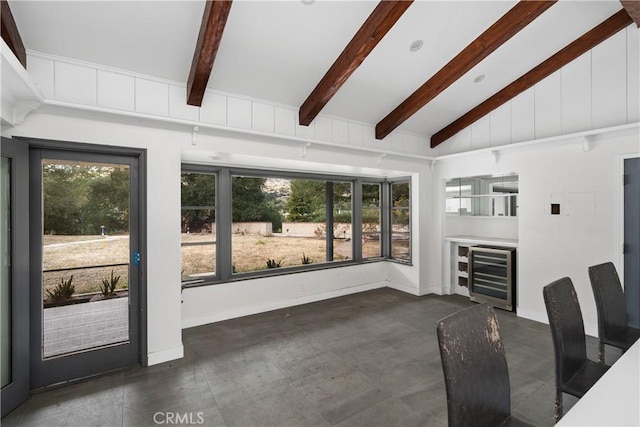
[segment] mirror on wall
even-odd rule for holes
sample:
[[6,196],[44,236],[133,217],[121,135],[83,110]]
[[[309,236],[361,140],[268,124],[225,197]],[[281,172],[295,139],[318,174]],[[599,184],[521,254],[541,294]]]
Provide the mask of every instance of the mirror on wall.
[[518,204],[518,175],[514,173],[506,174],[484,175],[477,176],[456,178],[446,181],[445,194],[446,192],[445,211],[447,215],[473,216],[508,217],[517,216]]

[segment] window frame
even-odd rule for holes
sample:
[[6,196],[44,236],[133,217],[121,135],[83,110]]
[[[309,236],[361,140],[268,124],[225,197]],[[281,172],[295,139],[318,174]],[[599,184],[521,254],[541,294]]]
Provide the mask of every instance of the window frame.
[[[399,178],[368,177],[260,169],[182,163],[180,173],[207,173],[216,175],[215,190],[216,245],[215,274],[197,279],[189,279],[182,281],[182,288],[205,286],[251,279],[284,275],[383,261],[391,261],[411,266],[412,218],[411,214],[409,227],[410,241],[409,260],[391,258],[390,222],[391,218],[390,193],[392,183],[409,182],[409,194],[411,195],[411,176]],[[282,267],[275,269],[265,269],[249,272],[233,273],[232,222],[232,182],[234,176],[261,178],[320,180],[328,184],[337,182],[344,183],[351,183],[351,208],[352,258],[345,260],[333,260],[333,233],[326,233],[326,262]],[[381,256],[362,258],[362,184],[380,184],[380,198]],[[326,218],[327,230],[333,227],[333,215],[334,211],[332,185],[327,185],[326,200]],[[411,212],[411,196],[409,210]]]
[[[412,208],[413,204],[412,191],[412,186],[411,177],[399,177],[397,178],[389,179],[385,181],[387,187],[384,192],[387,199],[386,202],[386,208],[382,211],[387,213],[386,222],[386,233],[387,239],[384,246],[386,250],[385,254],[385,258],[389,261],[407,265],[412,265],[413,249],[412,251],[413,237],[413,219]],[[409,207],[400,207],[395,209],[400,209],[407,210],[409,215],[409,246],[408,244],[409,252],[408,258],[398,258],[393,256],[393,250],[392,246],[393,242],[392,235],[393,234],[392,213],[394,209],[392,199],[392,188],[394,184],[406,184],[408,185],[409,203]]]
[[384,259],[385,255],[385,249],[384,238],[385,230],[384,221],[385,215],[384,196],[385,188],[384,181],[377,181],[377,182],[366,179],[361,179],[358,187],[359,189],[359,195],[360,205],[359,214],[360,234],[359,238],[361,242],[363,238],[363,207],[363,192],[362,185],[377,185],[379,189],[378,192],[378,210],[379,212],[378,225],[380,229],[379,238],[379,255],[376,256],[364,257],[362,250],[364,244],[359,245],[361,259],[366,260],[375,260]]
[[[215,224],[215,232],[216,238],[214,243],[212,244],[215,248],[216,255],[214,260],[215,270],[213,274],[201,277],[202,279],[191,278],[186,280],[181,278],[181,283],[184,288],[193,284],[199,284],[203,281],[207,282],[216,281],[219,276],[219,270],[220,266],[219,257],[219,234],[221,230],[220,223],[218,216],[220,203],[219,199],[220,183],[220,170],[216,168],[211,168],[199,165],[187,165],[183,164],[181,167],[181,175],[185,173],[197,173],[211,175],[215,176],[214,189],[214,204],[211,210],[214,212]],[[181,237],[181,269],[182,267],[182,247],[193,245],[183,243]],[[211,206],[187,206],[187,208],[208,208]],[[184,210],[189,210],[182,206],[182,196],[180,208],[181,216]]]

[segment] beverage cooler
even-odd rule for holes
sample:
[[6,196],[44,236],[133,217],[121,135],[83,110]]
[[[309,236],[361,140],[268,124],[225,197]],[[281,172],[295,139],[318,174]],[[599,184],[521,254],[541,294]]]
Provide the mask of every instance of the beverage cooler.
[[515,311],[516,303],[516,248],[511,248],[488,246],[474,246],[469,248],[469,293],[472,301],[481,302],[489,302],[495,307],[510,311]]

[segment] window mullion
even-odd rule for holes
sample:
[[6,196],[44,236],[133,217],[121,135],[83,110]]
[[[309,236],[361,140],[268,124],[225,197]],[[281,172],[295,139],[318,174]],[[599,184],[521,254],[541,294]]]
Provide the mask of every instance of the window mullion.
[[391,197],[390,193],[391,185],[388,181],[382,183],[381,193],[382,211],[381,225],[382,229],[381,235],[382,241],[382,256],[385,258],[390,258],[391,254],[390,245],[391,247],[391,208],[390,203]]
[[232,276],[232,241],[231,243],[232,219],[231,176],[228,169],[222,169],[218,176],[216,192],[218,200],[215,202],[218,207],[216,225],[217,242],[216,249],[217,256],[216,257],[218,278],[222,280],[229,280]]
[[352,246],[353,260],[358,261],[362,260],[362,231],[363,223],[362,225],[363,218],[362,214],[363,204],[362,198],[363,200],[362,179],[357,179],[352,185],[352,204],[351,208],[352,216],[351,214],[352,228]]
[[333,261],[334,246],[333,231],[333,214],[334,208],[333,204],[334,196],[334,189],[333,182],[327,180],[326,185],[326,220],[325,224],[326,230],[326,261]]

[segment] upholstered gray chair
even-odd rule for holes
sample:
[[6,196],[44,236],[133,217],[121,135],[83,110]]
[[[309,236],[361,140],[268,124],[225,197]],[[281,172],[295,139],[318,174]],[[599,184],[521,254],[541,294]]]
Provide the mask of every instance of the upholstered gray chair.
[[599,342],[599,360],[604,363],[604,356],[605,344],[619,348],[626,352],[640,337],[640,329],[628,326],[628,322],[625,298],[617,271],[612,262],[601,264],[589,267],[588,270],[597,310]]
[[571,279],[566,277],[551,283],[543,288],[543,294],[553,339],[556,370],[556,383],[555,420],[557,421],[563,416],[563,392],[581,398],[606,371],[609,366],[588,359],[586,353],[586,342],[582,315],[578,299]]
[[496,315],[491,305],[485,303],[462,310],[440,320],[437,325],[437,333],[446,387],[449,427],[484,426],[527,426],[531,425],[512,416],[510,404],[510,386],[507,362]]

